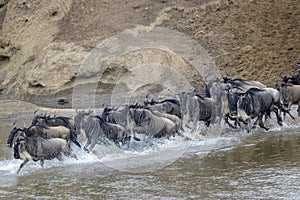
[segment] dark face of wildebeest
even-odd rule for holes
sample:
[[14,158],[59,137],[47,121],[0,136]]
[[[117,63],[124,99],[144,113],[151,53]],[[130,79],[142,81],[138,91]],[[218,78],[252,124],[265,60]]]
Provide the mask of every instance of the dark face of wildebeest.
[[24,129],[20,128],[22,127],[14,126],[10,133],[7,141],[7,145],[11,148],[12,147],[14,138],[18,135],[19,131],[20,132],[24,133]]
[[240,97],[242,93],[239,91],[235,89],[229,89],[227,92],[228,101],[230,113],[231,116],[236,116],[238,113],[238,102]]

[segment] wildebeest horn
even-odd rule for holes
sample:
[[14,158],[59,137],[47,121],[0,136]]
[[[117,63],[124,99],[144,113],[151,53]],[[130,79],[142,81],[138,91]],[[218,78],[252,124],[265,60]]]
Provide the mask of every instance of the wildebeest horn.
[[275,88],[276,87],[275,80],[273,78],[272,83],[273,87]]
[[281,79],[282,77],[283,79],[282,73],[281,71],[279,75]]
[[208,73],[205,77],[204,75],[204,78],[203,78],[205,82],[209,82],[207,81]]
[[14,121],[12,125],[14,126],[12,127],[16,127],[16,123],[18,122]]
[[89,108],[87,113],[85,114],[89,114],[93,113],[93,110]]
[[33,114],[34,114],[35,117],[36,113],[40,110],[35,110]]

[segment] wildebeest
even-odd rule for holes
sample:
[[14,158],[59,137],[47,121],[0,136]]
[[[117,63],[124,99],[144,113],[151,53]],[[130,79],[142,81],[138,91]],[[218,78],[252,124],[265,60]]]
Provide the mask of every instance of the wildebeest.
[[81,131],[79,130],[83,130],[85,133],[87,140],[86,145],[85,143],[84,149],[89,152],[93,149],[96,144],[108,144],[108,140],[113,142],[118,146],[125,143],[129,138],[123,126],[116,124],[108,123],[103,120],[101,116],[97,116],[91,115],[90,114],[83,111],[78,111],[76,114],[75,118],[75,122],[76,130]]
[[213,112],[215,113],[215,118],[217,123],[218,122],[220,124],[224,116],[223,115],[227,113],[229,113],[228,104],[227,92],[230,88],[234,88],[233,87],[230,83],[224,83],[224,80],[218,79],[216,79],[206,84],[205,89],[205,96],[213,99],[213,100],[215,104]]
[[124,106],[122,106],[117,109],[111,108],[113,107],[105,107],[102,113],[102,119],[106,122],[115,124],[119,124],[123,126],[126,126],[127,121],[127,117],[130,107],[131,106],[126,105]]
[[134,131],[136,127],[141,127],[143,131],[143,134],[153,137],[159,138],[162,137],[168,137],[173,136],[177,133],[176,124],[170,120],[164,117],[160,117],[156,116],[153,112],[148,109],[136,108],[138,109],[130,109],[129,113],[128,114],[128,120],[127,129],[130,130],[133,135],[134,138],[136,138],[135,135],[135,131]]
[[[164,113],[175,115],[180,118],[181,118],[180,102],[176,99],[165,99],[161,101],[156,101],[152,98],[146,98],[144,101],[144,107],[147,108],[147,107],[153,109],[151,110],[156,110],[162,112],[166,112]],[[147,97],[149,97],[148,95]]]
[[298,110],[297,108],[298,114],[299,117],[300,115],[300,85],[294,85],[290,84],[282,83],[279,88],[281,97],[285,106],[287,106],[287,109],[290,110],[292,105],[295,104],[299,105],[298,106]]
[[178,117],[175,115],[173,115],[165,113],[158,111],[153,111],[154,114],[159,117],[163,117],[168,119],[175,123],[176,127],[176,130],[183,130],[182,124],[182,120]]
[[[42,127],[44,126],[37,125],[33,125],[27,128],[23,128],[16,126],[14,126],[8,137],[7,145],[12,146],[12,142],[15,136],[18,131],[24,132],[26,136],[30,137],[35,136],[39,136],[45,138],[61,138],[66,140],[70,140],[71,138],[71,134],[69,129],[64,126]],[[73,142],[77,145],[80,145],[78,141],[71,141]]]
[[266,130],[270,130],[264,124],[262,119],[264,115],[270,113],[272,110],[276,115],[278,124],[282,126],[282,120],[279,114],[278,109],[275,104],[279,101],[275,98],[273,94],[270,93],[274,91],[264,89],[252,88],[245,92],[241,92],[241,90],[233,89],[229,92],[228,100],[230,104],[230,116],[236,116],[238,121],[239,118],[241,118],[247,123],[249,132],[251,130],[250,119],[253,119],[257,117],[258,122],[260,127]]
[[239,78],[231,79],[229,79],[226,77],[223,78],[224,82],[225,83],[229,83],[233,86],[231,87],[237,87],[241,89],[242,88],[246,90],[252,88],[263,88],[267,87],[267,86],[260,82],[256,81],[251,81]]
[[35,161],[35,162],[40,160],[40,163],[43,168],[44,164],[44,160],[50,160],[56,158],[61,161],[62,161],[62,155],[63,155],[77,159],[77,157],[72,151],[69,142],[63,139],[59,138],[53,138],[47,139],[39,136],[35,137],[30,137],[18,135],[15,140],[14,145],[14,157],[17,159],[25,160],[24,161],[20,166],[18,170],[18,172],[30,161]]
[[215,106],[212,98],[204,97],[194,92],[182,92],[178,95],[180,100],[182,117],[184,125],[192,121],[193,123],[192,132],[194,132],[197,128],[197,122],[200,121],[204,121],[206,126],[209,126],[211,122],[215,120],[215,114],[213,111]]
[[13,125],[13,128],[10,133],[7,141],[7,145],[11,148],[13,146],[13,142],[16,136],[21,133],[24,133],[25,136],[25,131],[24,129],[20,127],[15,125],[15,122]]
[[[72,118],[63,116],[56,116],[52,117],[46,114],[47,113],[43,114],[42,113],[38,114],[35,113],[35,115],[32,121],[32,126],[38,126],[46,128],[52,127],[56,127],[63,126],[69,129],[70,131],[70,137],[69,137],[77,146],[81,147],[80,143],[77,140],[77,135],[75,130],[74,121]],[[59,128],[57,129],[61,129],[61,130],[63,129]]]

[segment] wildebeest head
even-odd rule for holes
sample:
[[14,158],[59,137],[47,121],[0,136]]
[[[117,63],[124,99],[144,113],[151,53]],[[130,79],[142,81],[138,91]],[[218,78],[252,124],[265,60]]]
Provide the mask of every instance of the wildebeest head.
[[107,116],[108,116],[110,112],[114,110],[113,107],[105,107],[102,113],[102,118],[105,122],[107,120]]
[[225,90],[227,91],[227,94],[230,113],[231,116],[236,116],[238,113],[238,102],[241,96],[245,94],[246,93],[241,92],[241,90],[234,88],[232,89]]
[[50,115],[47,115],[47,113],[42,114],[44,113],[42,113],[36,114],[36,111],[34,117],[32,121],[32,125],[42,125],[44,126],[48,124],[46,123],[47,121],[52,119]]
[[74,124],[75,134],[79,134],[82,127],[82,124],[84,120],[84,117],[89,115],[93,112],[90,110],[87,112],[83,110],[76,110],[76,113],[74,119]]
[[11,148],[13,146],[14,140],[16,137],[22,133],[23,135],[25,132],[26,131],[22,128],[18,126],[14,126],[16,125],[14,123],[13,128],[10,133],[7,141],[7,145]]
[[182,92],[178,94],[178,96],[180,103],[180,107],[182,118],[185,114],[186,116],[187,111],[187,107],[189,103],[189,99],[196,95],[197,94],[193,91],[184,91],[186,92]]
[[16,159],[20,159],[20,144],[21,146],[24,142],[25,144],[26,138],[27,137],[20,135],[16,136],[16,137],[14,141],[14,149],[13,147],[14,153],[14,158]]
[[144,106],[151,105],[155,105],[153,104],[157,103],[153,95],[152,94],[148,94],[147,96],[146,94],[146,97],[143,102]]
[[281,83],[279,89],[280,95],[282,99],[283,103],[287,103],[288,101],[288,96],[289,98],[288,91],[288,84],[284,83]]

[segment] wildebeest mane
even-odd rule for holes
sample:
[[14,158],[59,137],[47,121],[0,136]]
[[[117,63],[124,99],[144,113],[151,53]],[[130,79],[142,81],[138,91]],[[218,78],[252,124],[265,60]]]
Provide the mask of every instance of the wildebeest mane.
[[137,125],[141,126],[144,121],[143,119],[145,118],[144,114],[145,113],[141,111],[143,110],[134,110],[133,115],[134,113],[133,117],[134,121]]
[[205,99],[205,97],[204,96],[197,93],[194,95],[198,97],[201,99]]
[[10,132],[7,142],[7,146],[8,144],[10,148],[12,147],[14,138],[15,138],[17,133],[20,131],[24,132],[26,131],[22,128],[20,127],[17,127],[13,128],[14,129]]
[[266,90],[264,90],[259,88],[251,88],[247,90],[248,93],[253,94],[258,92],[262,92]]
[[166,99],[157,103],[164,103],[169,102],[175,104],[180,105],[180,102],[176,99]]

